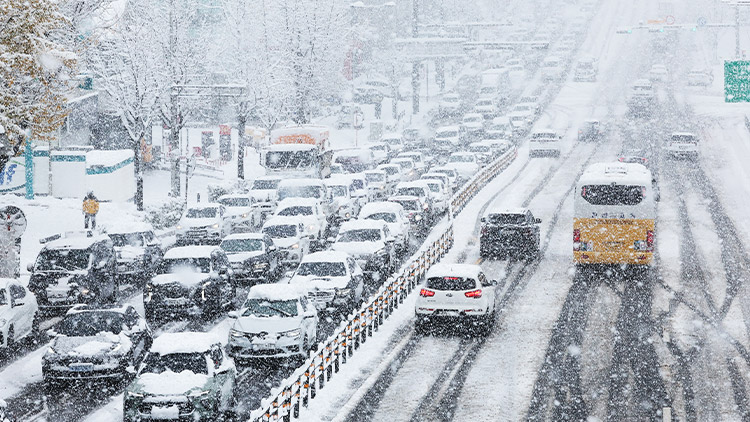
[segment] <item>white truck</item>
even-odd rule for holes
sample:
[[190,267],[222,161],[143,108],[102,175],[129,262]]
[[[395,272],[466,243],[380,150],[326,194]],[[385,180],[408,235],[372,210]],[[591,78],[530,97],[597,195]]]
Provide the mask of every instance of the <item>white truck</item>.
[[266,170],[266,174],[294,178],[324,178],[331,174],[331,168],[332,151],[329,144],[329,130],[326,126],[308,125],[289,127],[273,130],[271,137],[270,144],[261,151],[261,164]]

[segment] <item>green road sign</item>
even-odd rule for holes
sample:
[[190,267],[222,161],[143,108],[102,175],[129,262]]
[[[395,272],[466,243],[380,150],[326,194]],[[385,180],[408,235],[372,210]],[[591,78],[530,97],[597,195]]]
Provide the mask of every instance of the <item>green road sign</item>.
[[750,61],[725,61],[724,66],[725,84],[724,82],[725,98],[725,102],[733,103],[744,102],[750,102]]

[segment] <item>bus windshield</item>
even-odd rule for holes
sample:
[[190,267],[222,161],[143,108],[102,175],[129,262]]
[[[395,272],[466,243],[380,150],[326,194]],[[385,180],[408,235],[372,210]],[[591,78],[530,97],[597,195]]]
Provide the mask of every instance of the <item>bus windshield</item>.
[[646,187],[634,185],[587,185],[582,187],[581,192],[581,196],[589,203],[593,205],[624,205],[631,206],[639,204],[643,200]]

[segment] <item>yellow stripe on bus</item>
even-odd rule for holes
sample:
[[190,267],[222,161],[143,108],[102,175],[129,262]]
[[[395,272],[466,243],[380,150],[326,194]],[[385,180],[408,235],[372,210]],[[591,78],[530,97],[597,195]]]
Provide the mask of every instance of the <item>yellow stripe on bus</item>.
[[647,231],[652,231],[656,239],[655,223],[654,219],[584,218],[574,218],[573,229],[579,231],[581,251],[574,251],[574,262],[581,264],[622,264],[645,265],[650,264],[653,259],[653,253],[644,249],[635,250],[636,241],[642,247],[646,245]]

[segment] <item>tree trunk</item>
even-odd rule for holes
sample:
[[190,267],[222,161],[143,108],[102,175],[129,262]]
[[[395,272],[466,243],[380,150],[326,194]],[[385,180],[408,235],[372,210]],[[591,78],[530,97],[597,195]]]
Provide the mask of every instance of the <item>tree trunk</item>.
[[246,142],[245,137],[246,117],[243,109],[241,113],[238,116],[238,139],[237,162],[237,177],[242,180],[246,179],[245,178],[244,163],[244,155]]
[[143,174],[142,170],[143,166],[142,161],[143,157],[141,147],[142,143],[145,144],[145,140],[142,136],[140,140],[134,141],[134,168],[136,187],[134,201],[138,211],[143,211]]

